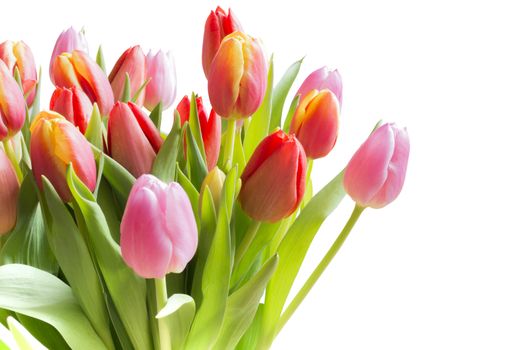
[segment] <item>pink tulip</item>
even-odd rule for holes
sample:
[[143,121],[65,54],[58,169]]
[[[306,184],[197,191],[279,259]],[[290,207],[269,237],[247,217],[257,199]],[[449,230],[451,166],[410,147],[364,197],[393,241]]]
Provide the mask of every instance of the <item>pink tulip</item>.
[[10,161],[4,152],[2,148],[0,148],[0,203],[2,203],[0,206],[0,236],[7,233],[12,230],[16,223],[17,215],[17,203],[19,191],[19,184],[16,173]]
[[337,70],[331,70],[326,67],[323,67],[311,73],[304,81],[296,94],[301,95],[301,98],[303,98],[312,90],[316,89],[317,90],[329,89],[335,94],[338,99],[341,107],[342,103],[342,80],[340,74]]
[[131,102],[125,103],[121,102],[117,102],[110,113],[108,124],[108,146],[110,155],[136,177],[138,177],[151,171],[154,160],[163,142],[159,132],[153,123],[141,108]]
[[80,132],[84,134],[86,130],[93,108],[93,106],[88,97],[80,89],[75,86],[71,88],[66,88],[58,87],[52,95],[50,103],[50,109],[62,115],[70,122],[79,128]]
[[25,103],[23,94],[5,63],[0,59],[0,141],[11,138],[15,134],[20,131],[25,121]]
[[162,278],[170,272],[178,273],[182,272],[195,253],[198,242],[198,231],[190,201],[182,187],[174,181],[167,185],[152,175],[144,175],[137,179],[132,189],[127,202],[120,229],[121,235],[120,241],[122,254],[125,261],[138,275],[144,278]]
[[154,109],[158,103],[162,103],[163,109],[167,109],[174,101],[176,97],[176,70],[173,56],[170,52],[164,53],[160,51],[154,54],[150,51],[146,57],[146,64],[147,76],[146,78],[150,80],[146,87],[144,105],[150,111]]
[[241,32],[233,32],[222,40],[218,51],[211,64],[208,79],[208,93],[212,106],[218,115],[225,118],[241,119],[252,115],[258,108],[263,100],[266,88],[267,74],[267,64],[259,41]]
[[[109,75],[109,79],[113,92],[115,100],[116,101],[120,100],[122,96],[125,82],[126,72],[129,76],[130,82],[130,90],[131,98],[138,91],[146,79],[146,58],[140,46],[138,45],[126,50],[119,58]],[[139,106],[143,105],[145,93],[145,90],[140,93],[136,102]]]
[[12,73],[14,73],[15,67],[18,69],[24,93],[28,106],[32,106],[35,96],[35,89],[37,82],[37,71],[33,55],[30,48],[22,41],[16,42],[6,41],[0,45],[0,59],[4,61]]
[[399,128],[394,124],[384,124],[371,134],[354,155],[347,166],[344,178],[344,186],[346,191],[358,205],[365,207],[380,208],[392,202],[400,193],[404,183],[409,155],[409,139],[406,129]]
[[236,31],[244,31],[241,25],[230,9],[229,9],[227,15],[224,10],[218,6],[214,12],[212,10],[206,21],[204,32],[202,54],[202,63],[205,76],[208,78],[211,63],[219,48],[222,40],[228,35]]
[[61,33],[57,39],[52,53],[50,61],[49,70],[50,77],[54,83],[54,75],[52,70],[54,62],[57,56],[63,53],[71,53],[75,50],[79,50],[88,53],[88,45],[83,31],[76,31],[71,27]]

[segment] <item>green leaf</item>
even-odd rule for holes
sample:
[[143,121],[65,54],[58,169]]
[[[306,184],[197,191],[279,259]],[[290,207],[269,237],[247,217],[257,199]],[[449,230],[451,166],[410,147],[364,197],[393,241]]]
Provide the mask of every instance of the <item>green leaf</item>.
[[131,99],[131,87],[129,74],[126,71],[125,76],[124,84],[120,101],[126,103],[130,101]]
[[285,133],[289,133],[293,116],[298,105],[300,100],[300,95],[296,95],[292,101],[285,119],[283,126],[283,130]]
[[67,181],[76,203],[79,207],[88,226],[89,241],[112,300],[135,348],[142,349],[151,349],[152,345],[148,321],[148,314],[146,302],[146,285],[145,280],[136,275],[125,263],[121,255],[119,246],[113,239],[103,213],[89,189],[78,178],[70,165],[67,171]]
[[188,124],[189,122],[189,127],[191,131],[200,153],[203,160],[206,162],[206,155],[199,118],[197,106],[195,93],[192,92],[190,102],[190,110]]
[[105,61],[102,46],[100,45],[97,52],[96,58],[96,62],[101,69],[104,73],[106,75],[107,75],[106,70]]
[[238,129],[236,132],[235,138],[233,158],[233,165],[237,165],[238,167],[238,175],[240,178],[240,176],[244,169],[246,164],[247,163],[245,154],[242,141],[242,129]]
[[39,111],[40,112],[41,87],[42,83],[42,68],[40,65],[38,75],[38,80],[36,84],[35,91],[35,95],[33,103],[31,107],[31,113],[29,113],[30,118],[29,119],[31,122]]
[[281,119],[284,105],[285,101],[290,89],[298,74],[302,63],[304,59],[304,57],[292,64],[287,70],[281,79],[277,84],[274,89],[273,93],[272,106],[272,113],[270,127],[270,133],[274,131],[276,128],[281,126]]
[[103,342],[96,333],[74,297],[70,288],[55,276],[43,271],[29,266],[16,264],[0,266],[0,307],[33,317],[43,321],[55,327],[73,349],[89,350],[98,349],[107,349]]
[[180,169],[178,169],[178,182],[183,188],[187,194],[191,203],[195,216],[196,222],[200,222],[199,219],[199,194],[198,192],[192,183]]
[[116,243],[120,243],[120,215],[118,211],[117,204],[113,195],[112,189],[109,184],[107,180],[103,179],[100,184],[99,189],[97,195],[97,201],[104,214],[110,230],[112,236]]
[[109,322],[98,275],[91,258],[91,255],[79,230],[70,213],[49,181],[43,176],[43,188],[44,196],[42,204],[45,212],[44,216],[47,228],[47,239],[62,271],[66,277],[80,305],[95,329],[107,346],[113,344],[109,328]]
[[28,175],[23,181],[20,189],[17,208],[17,222],[15,227],[1,251],[0,256],[0,264],[19,263],[32,266],[54,274],[58,272],[58,265],[48,243],[42,215],[38,199],[38,190],[32,175]]
[[256,312],[259,306],[261,297],[264,293],[266,286],[277,267],[279,259],[278,255],[274,255],[264,265],[259,272],[252,277],[247,283],[229,296],[221,332],[219,337],[214,347],[216,349],[231,349],[235,348],[241,338],[252,323]]
[[161,320],[162,325],[168,329],[171,337],[172,349],[174,350],[183,349],[187,335],[195,315],[195,302],[189,295],[183,294],[174,294],[168,299],[166,304],[159,312],[156,317],[156,318]]
[[196,189],[198,190],[200,189],[204,179],[208,172],[206,164],[201,154],[197,144],[192,134],[191,128],[186,126],[188,124],[185,124],[186,131],[187,157],[187,162],[190,167],[190,179]]
[[233,168],[227,176],[224,184],[216,228],[209,254],[206,261],[202,281],[202,300],[187,339],[187,348],[192,349],[209,349],[214,343],[220,331],[224,316],[229,287],[232,260],[231,243],[231,234],[230,223],[235,195],[237,175],[237,169]]
[[103,127],[101,115],[98,107],[97,103],[93,103],[93,108],[90,119],[85,132],[85,137],[89,142],[100,150],[103,150]]
[[[133,103],[137,103],[137,101],[140,96],[145,89],[149,82],[150,82],[151,78],[147,78],[139,88],[134,94],[132,101]],[[160,128],[160,124],[157,128],[159,129]]]
[[1,322],[0,325],[0,350],[10,350],[17,349],[17,345],[13,335]]
[[270,119],[272,108],[272,93],[274,69],[273,62],[273,55],[270,60],[268,74],[267,87],[263,101],[261,105],[251,118],[249,126],[246,132],[243,146],[246,159],[250,158],[258,144],[269,134],[270,126]]
[[267,288],[263,323],[262,346],[269,346],[273,340],[276,325],[284,306],[290,290],[312,241],[324,221],[339,204],[345,195],[343,184],[343,170],[314,197],[302,211],[284,237],[277,251],[280,259],[278,267]]
[[260,304],[258,308],[252,323],[244,335],[241,339],[236,348],[237,350],[241,350],[258,349],[258,343],[261,331],[262,331],[262,323],[264,308],[264,304]]
[[156,127],[160,130],[162,119],[162,104],[160,103],[158,103],[154,109],[151,112],[149,116],[149,117]]
[[174,180],[176,172],[176,167],[177,159],[181,144],[180,139],[180,126],[179,122],[175,122],[171,130],[160,149],[154,161],[152,169],[152,174],[156,176],[163,181],[170,182]]
[[20,350],[46,350],[46,348],[27,330],[15,319],[12,317],[8,317],[7,322],[13,336]]
[[135,181],[135,177],[128,172],[125,168],[113,159],[100,151],[95,151],[96,160],[99,161],[100,157],[104,157],[103,175],[108,181],[111,186],[117,193],[124,202],[127,201],[128,196]]
[[69,350],[70,348],[64,339],[58,331],[54,327],[49,324],[37,319],[18,313],[16,316],[19,322],[40,342],[49,349],[60,350]]

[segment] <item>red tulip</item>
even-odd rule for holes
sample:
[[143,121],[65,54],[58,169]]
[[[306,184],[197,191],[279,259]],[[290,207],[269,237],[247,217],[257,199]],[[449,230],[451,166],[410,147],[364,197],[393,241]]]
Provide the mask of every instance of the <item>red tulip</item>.
[[2,148],[0,148],[0,201],[3,205],[0,205],[0,236],[12,230],[16,223],[17,215],[17,203],[19,191],[19,184],[16,173],[10,161]]
[[258,146],[246,166],[241,177],[242,183],[239,199],[243,209],[251,218],[261,221],[275,222],[293,213],[299,205],[305,192],[306,168],[306,156],[303,148],[294,135],[287,135],[281,129],[266,137]]
[[4,61],[10,71],[13,73],[16,67],[19,71],[24,93],[28,106],[32,106],[35,96],[35,89],[37,81],[37,73],[34,58],[30,48],[22,41],[17,42],[5,41],[0,46],[0,59]]
[[117,102],[114,106],[110,114],[108,124],[108,146],[110,155],[136,177],[150,172],[155,158],[163,142],[158,130],[153,123],[140,107],[131,102],[125,103],[121,102]]
[[[212,108],[208,119],[203,106],[202,98],[197,96],[196,101],[197,109],[200,126],[207,159],[207,165],[209,170],[213,169],[217,163],[220,151],[221,135],[221,119]],[[190,101],[188,96],[184,96],[176,108],[179,113],[181,125],[182,125],[187,121],[189,121],[190,109]]]
[[208,78],[208,86],[209,98],[214,109],[221,117],[238,119],[250,116],[258,109],[264,97],[267,79],[267,67],[265,57],[257,39],[252,38],[241,32],[234,32],[224,38],[216,55],[212,61]]
[[30,128],[31,133],[30,152],[33,174],[38,185],[42,190],[42,175],[46,176],[63,200],[67,203],[71,198],[71,193],[67,185],[66,176],[67,166],[71,164],[78,177],[92,192],[95,188],[96,182],[96,162],[90,144],[76,127],[59,114],[55,112],[42,111],[36,116]]
[[92,103],[97,103],[100,110],[103,115],[108,115],[113,105],[113,92],[105,74],[97,64],[84,52],[79,50],[75,50],[71,53],[63,53],[55,58],[52,69],[53,82],[58,87],[64,87],[69,88],[75,86],[83,91],[88,97]]
[[[146,77],[146,58],[140,46],[137,45],[126,50],[119,58],[109,75],[109,79],[113,91],[115,102],[121,99],[123,92],[126,74],[128,73],[130,81],[130,88],[131,98],[136,93],[145,81]],[[145,91],[142,91],[139,96],[136,102],[139,106],[142,106],[144,101]]]
[[208,79],[211,63],[219,48],[222,40],[228,35],[236,31],[243,31],[243,29],[239,22],[230,9],[228,11],[227,15],[224,10],[218,6],[214,12],[212,10],[206,21],[205,25],[203,41],[202,60],[203,69],[206,76]]
[[394,124],[384,124],[371,134],[354,155],[347,166],[344,177],[344,186],[346,191],[358,205],[365,207],[380,208],[385,206],[397,198],[404,184],[410,149],[409,139],[406,129],[399,128]]
[[15,134],[20,131],[25,121],[25,103],[23,94],[4,62],[0,59],[0,141],[11,138]]
[[326,89],[320,91],[316,90],[312,90],[302,99],[297,108],[293,117],[291,125],[290,132],[295,134],[303,146],[306,154],[309,158],[316,159],[326,156],[332,149],[335,145],[338,133],[339,113],[339,103],[335,95],[330,90]]
[[79,129],[84,135],[92,112],[93,106],[89,99],[80,89],[75,86],[71,88],[66,88],[58,87],[52,95],[50,103],[50,109],[62,115],[70,122],[79,128]]

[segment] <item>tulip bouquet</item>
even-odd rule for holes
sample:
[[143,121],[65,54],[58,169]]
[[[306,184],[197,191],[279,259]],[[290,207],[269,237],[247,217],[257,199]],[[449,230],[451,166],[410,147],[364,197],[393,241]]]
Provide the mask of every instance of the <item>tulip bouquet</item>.
[[[173,112],[173,125],[166,133],[161,130],[163,114],[176,100],[176,76],[172,55],[161,52],[144,54],[139,45],[126,49],[107,76],[101,48],[95,59],[89,56],[84,33],[69,29],[59,36],[52,54],[49,73],[55,87],[48,109],[39,108],[41,77],[37,72],[31,51],[25,43],[7,41],[0,45],[0,319],[0,349],[267,349],[337,253],[365,208],[381,208],[395,199],[402,189],[409,155],[409,141],[406,130],[391,124],[378,124],[347,165],[321,190],[314,195],[311,174],[314,160],[327,156],[336,143],[342,100],[342,83],[338,71],[321,68],[308,75],[292,100],[286,100],[303,61],[294,62],[274,86],[273,61],[267,59],[258,40],[246,34],[234,14],[218,8],[206,18],[202,63],[208,85],[209,112],[202,98],[194,94],[182,98]],[[347,194],[356,202],[353,212],[326,255],[291,301],[287,298],[307,252],[321,225]]]

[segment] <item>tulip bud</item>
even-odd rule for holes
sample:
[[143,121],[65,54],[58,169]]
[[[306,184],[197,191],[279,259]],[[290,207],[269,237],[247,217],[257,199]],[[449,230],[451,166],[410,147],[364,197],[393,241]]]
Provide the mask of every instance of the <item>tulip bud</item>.
[[201,187],[200,194],[200,203],[202,203],[204,194],[206,188],[208,188],[212,196],[215,208],[219,207],[222,191],[226,176],[224,172],[219,169],[218,167],[214,167],[207,175],[204,180]]
[[211,63],[219,48],[222,40],[228,35],[236,31],[244,31],[241,25],[229,8],[227,15],[222,8],[217,7],[216,10],[211,12],[207,19],[205,24],[202,54],[202,63],[205,76],[208,78]]
[[30,48],[22,41],[15,42],[9,41],[4,41],[0,46],[0,58],[7,66],[10,72],[14,73],[15,67],[18,69],[20,76],[24,93],[28,106],[32,106],[35,96],[35,89],[37,81],[37,73],[34,58]]
[[198,242],[198,234],[196,222],[190,201],[182,187],[174,181],[167,185],[152,175],[144,175],[137,179],[132,189],[127,202],[120,229],[121,235],[120,241],[122,255],[126,264],[132,268],[138,275],[144,278],[162,278],[167,274],[173,272],[178,273],[182,272],[195,253]]
[[342,80],[340,74],[337,70],[331,70],[326,67],[323,67],[311,73],[304,81],[298,91],[296,95],[301,95],[302,98],[306,96],[310,91],[315,89],[320,90],[328,89],[333,92],[336,96],[338,100],[340,105],[342,104]]
[[208,78],[208,90],[210,101],[216,113],[225,118],[245,118],[253,114],[259,107],[264,97],[267,79],[267,67],[264,55],[258,40],[250,37],[242,32],[234,32],[223,39],[211,65]]
[[49,70],[50,77],[55,85],[53,70],[52,70],[56,57],[63,53],[71,53],[75,50],[79,50],[84,52],[88,54],[88,45],[83,31],[78,32],[71,27],[70,28],[62,32],[57,39],[54,47],[50,61]]
[[108,148],[111,156],[129,171],[133,175],[137,177],[150,172],[156,156],[163,142],[159,132],[153,123],[141,108],[131,102],[125,103],[121,102],[117,102],[111,111],[108,123]]
[[92,191],[96,188],[96,162],[90,144],[76,127],[59,114],[55,112],[42,111],[35,118],[30,128],[31,133],[30,154],[33,174],[38,185],[42,190],[42,179],[43,175],[50,181],[64,202],[68,202],[72,197],[66,179],[67,165],[72,164],[73,169],[82,182]]
[[347,166],[344,177],[344,186],[346,191],[358,205],[364,207],[381,208],[392,202],[399,194],[404,183],[409,155],[409,139],[406,129],[399,128],[394,124],[384,124],[371,134],[354,155]]
[[275,222],[293,213],[299,205],[303,197],[305,190],[306,171],[307,165],[304,149],[294,135],[287,135],[282,130],[278,130],[265,138],[258,146],[252,155],[241,176],[242,185],[239,197],[242,208],[251,218],[261,221]]
[[12,230],[16,223],[17,215],[17,203],[19,191],[19,185],[16,173],[9,159],[2,149],[0,149],[0,202],[2,203],[0,206],[0,236],[9,232]]
[[146,57],[146,63],[147,79],[150,79],[146,87],[144,105],[150,111],[154,109],[158,103],[162,103],[163,109],[167,109],[174,101],[176,97],[176,70],[173,56],[170,52],[164,53],[160,51],[154,54],[150,51]]
[[84,51],[75,50],[71,53],[63,53],[55,57],[52,69],[52,80],[57,87],[64,87],[69,88],[75,86],[83,91],[92,103],[97,103],[102,115],[108,115],[113,105],[113,92],[105,74],[97,64]]
[[[109,78],[114,96],[115,101],[120,100],[123,94],[126,72],[129,76],[131,93],[132,97],[140,88],[145,81],[146,77],[146,58],[140,46],[137,45],[128,49],[123,53],[115,64],[109,76]],[[139,106],[143,106],[145,91],[142,91],[138,97],[136,102]]]
[[[203,104],[201,97],[196,97],[196,103],[198,116],[200,124],[201,132],[206,154],[207,162],[207,166],[209,170],[213,169],[217,163],[220,151],[221,137],[221,119],[212,108],[208,119]],[[188,96],[184,96],[176,108],[180,116],[180,121],[182,126],[187,121],[189,121],[190,111],[190,101]]]
[[25,103],[23,94],[4,62],[0,59],[0,141],[11,138],[14,135],[21,129],[25,121]]
[[50,105],[50,109],[62,115],[70,122],[79,128],[80,132],[84,134],[86,130],[92,112],[93,106],[87,96],[80,89],[75,86],[68,88],[57,87],[51,98]]
[[321,91],[315,90],[311,90],[300,102],[295,112],[291,123],[290,132],[295,134],[305,150],[307,157],[314,159],[320,158],[326,156],[332,149],[335,145],[338,133],[339,113],[339,104],[335,95],[330,90],[326,89]]

